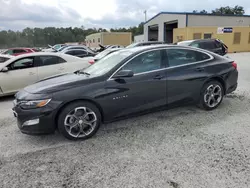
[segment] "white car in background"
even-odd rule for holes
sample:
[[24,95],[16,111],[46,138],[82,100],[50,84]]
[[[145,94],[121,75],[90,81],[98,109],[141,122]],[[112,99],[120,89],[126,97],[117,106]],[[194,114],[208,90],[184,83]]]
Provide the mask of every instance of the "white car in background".
[[4,56],[5,60],[0,63],[0,96],[12,95],[21,89],[40,80],[53,76],[62,74],[76,71],[87,67],[91,65],[87,60],[73,56],[61,53],[45,52],[37,52],[16,56]]

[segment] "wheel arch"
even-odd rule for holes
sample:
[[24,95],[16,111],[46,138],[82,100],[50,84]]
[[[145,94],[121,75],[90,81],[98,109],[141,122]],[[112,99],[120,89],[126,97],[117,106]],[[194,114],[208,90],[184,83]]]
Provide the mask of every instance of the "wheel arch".
[[104,115],[103,110],[99,104],[93,100],[89,99],[73,99],[75,100],[67,101],[67,102],[62,104],[57,111],[55,115],[54,121],[56,126],[55,126],[57,130],[58,124],[58,118],[61,112],[64,108],[70,104],[77,102],[87,102],[91,103],[97,107],[100,112],[101,116],[101,122],[105,121],[104,120]]
[[209,78],[204,82],[203,86],[204,85],[209,82],[214,80],[217,81],[222,85],[224,94],[226,93],[226,84],[223,78],[219,76],[214,76]]

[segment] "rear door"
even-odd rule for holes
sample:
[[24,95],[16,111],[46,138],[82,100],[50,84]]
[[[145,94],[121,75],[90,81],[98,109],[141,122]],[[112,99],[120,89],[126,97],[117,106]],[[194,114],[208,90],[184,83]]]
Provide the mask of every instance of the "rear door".
[[56,56],[48,56],[45,55],[41,56],[36,56],[35,58],[35,62],[38,67],[38,78],[39,80],[55,75],[60,74],[65,72],[65,66],[64,64],[66,61],[60,57]]
[[166,74],[167,74],[167,98],[168,96],[167,103],[169,104],[176,103],[180,103],[193,100],[199,98],[199,93],[203,83],[206,78],[206,65],[207,61],[210,61],[213,57],[209,54],[190,49],[173,48],[166,50],[166,56],[165,61],[167,62],[168,66]]
[[25,87],[34,83],[38,80],[37,70],[37,66],[35,68],[34,57],[24,57],[26,58],[21,58],[15,61],[7,66],[8,70],[7,72],[0,72],[0,86],[2,89],[4,94],[10,93],[14,93],[24,88]]

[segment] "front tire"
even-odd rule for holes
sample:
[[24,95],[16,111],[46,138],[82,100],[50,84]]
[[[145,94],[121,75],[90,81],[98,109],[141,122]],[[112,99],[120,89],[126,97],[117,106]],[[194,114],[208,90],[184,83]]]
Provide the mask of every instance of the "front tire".
[[199,107],[209,111],[210,110],[212,110],[216,108],[220,105],[222,101],[224,96],[224,92],[222,84],[220,82],[213,80],[214,81],[210,81],[205,84],[204,85],[201,91],[200,100],[198,105]]
[[101,123],[101,115],[99,110],[94,104],[87,102],[83,101],[79,101],[70,104],[63,108],[58,117],[58,129],[61,134],[68,139],[73,140],[82,140],[87,139],[95,135],[99,128]]

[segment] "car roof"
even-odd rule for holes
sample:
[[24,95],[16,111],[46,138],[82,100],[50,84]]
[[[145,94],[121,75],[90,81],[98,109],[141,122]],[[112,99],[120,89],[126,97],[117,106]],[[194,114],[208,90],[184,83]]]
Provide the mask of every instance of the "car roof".
[[169,44],[158,44],[156,45],[142,46],[138,46],[131,48],[125,48],[118,51],[121,52],[128,52],[133,53],[130,55],[137,53],[144,52],[142,51],[150,50],[166,48],[176,48],[189,49],[193,50],[198,51],[212,55],[212,56],[217,55],[209,51],[199,48],[188,46],[184,46]]

